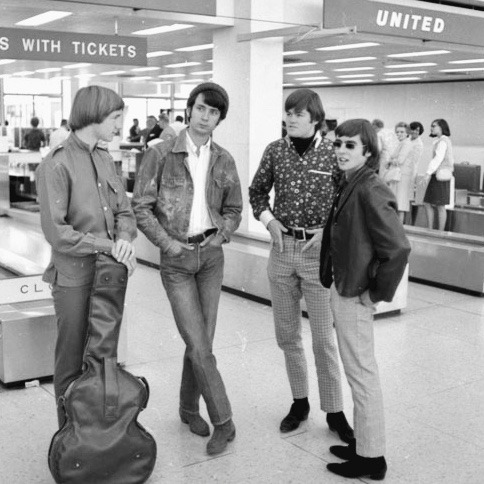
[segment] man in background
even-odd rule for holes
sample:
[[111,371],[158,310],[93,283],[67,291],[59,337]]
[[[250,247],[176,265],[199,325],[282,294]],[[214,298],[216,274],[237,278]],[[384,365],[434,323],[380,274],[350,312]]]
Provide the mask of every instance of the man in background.
[[31,129],[25,134],[24,139],[24,147],[29,150],[34,151],[40,151],[40,148],[45,146],[46,140],[45,136],[42,130],[38,129],[39,122],[39,118],[35,116],[31,118]]

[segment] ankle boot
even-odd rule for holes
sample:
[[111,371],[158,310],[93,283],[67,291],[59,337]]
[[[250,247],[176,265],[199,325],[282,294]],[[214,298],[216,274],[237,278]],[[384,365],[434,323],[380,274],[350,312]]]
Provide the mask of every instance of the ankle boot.
[[305,421],[308,417],[309,412],[310,408],[309,404],[306,397],[306,399],[295,399],[292,405],[288,414],[281,422],[280,427],[280,432],[285,433],[290,432],[297,429],[302,421]]
[[210,440],[207,445],[207,451],[208,455],[215,455],[220,453],[224,451],[229,443],[235,438],[236,432],[235,426],[232,420],[230,420],[225,423],[221,425],[215,425],[213,434]]
[[343,411],[335,413],[328,413],[326,417],[327,422],[330,430],[337,433],[342,441],[350,444],[353,439],[354,441],[354,434],[353,430],[349,425]]
[[347,446],[342,446],[336,445],[329,448],[330,452],[337,457],[344,460],[349,460],[353,459],[356,455],[356,441],[354,440]]
[[338,475],[348,478],[356,478],[367,477],[374,480],[383,480],[385,477],[387,469],[387,465],[384,457],[383,456],[375,458],[367,458],[356,455],[352,459],[342,463],[331,463],[326,466],[328,470]]
[[190,431],[195,434],[204,437],[210,435],[210,429],[208,423],[198,414],[191,414],[187,413],[182,410],[179,411],[180,417],[182,422],[189,425]]

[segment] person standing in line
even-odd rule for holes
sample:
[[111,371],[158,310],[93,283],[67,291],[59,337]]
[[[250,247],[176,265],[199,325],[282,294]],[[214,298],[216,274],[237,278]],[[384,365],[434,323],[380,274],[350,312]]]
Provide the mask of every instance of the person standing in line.
[[434,229],[434,208],[437,208],[437,230],[445,230],[447,214],[445,205],[450,204],[450,185],[453,174],[454,166],[454,161],[452,145],[450,138],[450,129],[445,119],[435,119],[431,125],[431,132],[430,137],[436,138],[433,143],[433,157],[429,164],[423,181],[427,186],[424,198],[424,204],[427,216],[428,228]]
[[40,148],[45,146],[46,140],[45,136],[42,130],[38,128],[39,122],[40,122],[38,117],[35,116],[31,118],[31,129],[25,134],[23,142],[26,149],[33,151],[40,151]]
[[[411,211],[410,200],[415,200],[416,188],[416,180],[418,168],[423,152],[423,143],[421,137],[424,131],[423,125],[417,121],[409,123],[411,148],[405,162],[405,167],[402,171],[402,177],[408,177],[408,185],[407,189],[408,205],[399,206],[399,210]],[[413,226],[413,213],[411,213],[411,223]],[[404,219],[401,217],[402,223]]]
[[51,133],[49,145],[50,149],[53,149],[67,139],[69,135],[68,123],[66,119],[62,119],[60,127],[56,130]]
[[187,102],[189,125],[178,137],[168,139],[148,149],[144,156],[135,184],[132,203],[139,228],[155,246],[160,247],[160,265],[161,279],[169,299],[178,329],[186,345],[181,382],[179,414],[182,422],[188,424],[191,432],[201,436],[210,436],[209,424],[200,416],[199,406],[200,396],[204,398],[214,430],[211,440],[207,443],[207,454],[220,454],[235,437],[231,406],[212,351],[218,307],[223,277],[224,257],[222,245],[228,241],[241,222],[242,198],[240,183],[234,160],[228,151],[212,141],[212,133],[227,114],[229,103],[228,93],[219,84],[208,82],[199,85],[192,90]]
[[[337,433],[343,441],[350,442],[353,437],[353,432],[344,415],[341,382],[335,338],[329,303],[329,291],[322,286],[319,280],[319,256],[323,227],[326,222],[336,189],[336,180],[340,174],[336,164],[336,158],[330,141],[322,137],[320,130],[325,114],[321,101],[317,93],[309,89],[297,89],[285,101],[287,136],[269,144],[264,153],[249,190],[250,201],[255,218],[265,225],[271,236],[271,250],[267,269],[270,285],[276,336],[279,347],[283,350],[293,401],[289,412],[280,425],[280,431],[284,433],[297,429],[302,421],[306,420],[309,413],[307,364],[301,334],[301,314],[300,299],[303,295],[306,302],[312,336],[313,351],[316,365],[321,409],[327,413],[326,417],[329,428]],[[271,210],[269,201],[272,187],[275,191],[274,206]]]
[[147,117],[146,122],[146,126],[144,129],[140,130],[140,142],[144,143],[145,149],[146,147],[146,141],[152,129],[156,126],[157,122],[157,120],[155,116],[151,115]]
[[176,115],[175,121],[169,125],[170,129],[171,127],[175,133],[177,137],[181,131],[187,127],[184,123],[184,119],[183,116],[178,115],[177,117]]
[[327,464],[328,471],[349,478],[369,477],[379,481],[386,475],[384,408],[378,369],[374,351],[373,314],[378,301],[391,301],[405,270],[410,250],[410,245],[398,216],[395,197],[389,188],[373,170],[378,164],[378,143],[376,134],[369,121],[362,119],[351,119],[336,128],[334,145],[339,167],[345,175],[334,201],[323,235],[321,250],[320,278],[323,285],[331,290],[331,303],[340,354],[353,398],[355,439],[347,446],[331,446],[330,452],[347,462]]
[[[49,152],[37,170],[37,179],[42,231],[52,248],[51,260],[42,279],[53,285],[52,293],[57,321],[58,335],[55,349],[54,386],[56,401],[64,394],[70,383],[82,373],[83,356],[87,334],[90,297],[95,268],[96,254],[103,252],[110,254],[118,261],[127,266],[129,276],[133,273],[136,263],[133,241],[136,236],[136,221],[122,184],[117,176],[113,160],[106,149],[100,147],[97,143],[111,141],[116,131],[122,128],[124,101],[112,90],[95,85],[79,89],[74,99],[69,122],[72,132],[68,139]],[[63,425],[65,418],[63,408],[58,406],[59,428]]]
[[377,135],[380,156],[379,157],[379,165],[376,169],[382,179],[384,179],[387,166],[391,156],[395,150],[398,144],[398,141],[394,132],[390,129],[384,127],[384,122],[379,119],[375,119],[372,121],[372,125]]
[[133,120],[133,125],[130,127],[128,141],[133,142],[139,142],[141,137],[141,133],[140,135],[141,130],[139,126],[139,121],[136,117]]

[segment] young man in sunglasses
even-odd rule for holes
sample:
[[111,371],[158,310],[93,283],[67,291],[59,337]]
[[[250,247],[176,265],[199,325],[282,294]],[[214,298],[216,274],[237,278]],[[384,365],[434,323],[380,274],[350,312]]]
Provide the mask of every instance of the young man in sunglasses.
[[[341,382],[335,338],[329,302],[329,290],[322,287],[319,280],[319,257],[322,234],[336,190],[338,171],[335,155],[330,141],[323,138],[320,131],[325,115],[321,101],[317,93],[309,89],[300,89],[293,92],[285,102],[287,136],[268,145],[249,189],[250,200],[255,218],[264,223],[271,236],[271,250],[268,268],[277,343],[284,353],[289,381],[294,401],[287,416],[281,422],[280,431],[284,433],[297,429],[302,421],[306,420],[309,412],[307,364],[301,334],[301,315],[300,298],[305,298],[312,336],[312,343],[317,372],[321,410],[327,413],[326,419],[330,429],[336,432],[343,441],[350,442],[353,438],[353,432],[344,415]],[[272,208],[269,203],[271,189],[275,189],[275,200]]]
[[334,145],[339,168],[344,172],[344,180],[335,199],[324,231],[321,252],[321,283],[331,290],[331,302],[340,353],[344,368],[353,395],[355,440],[347,446],[332,446],[329,451],[346,462],[328,464],[327,468],[332,472],[348,478],[369,477],[376,480],[384,479],[386,473],[384,416],[382,395],[377,365],[374,353],[374,340],[372,318],[376,302],[392,300],[406,267],[410,246],[399,218],[396,200],[390,189],[374,171],[378,164],[378,142],[376,134],[369,121],[362,119],[353,119],[343,123],[336,128]]

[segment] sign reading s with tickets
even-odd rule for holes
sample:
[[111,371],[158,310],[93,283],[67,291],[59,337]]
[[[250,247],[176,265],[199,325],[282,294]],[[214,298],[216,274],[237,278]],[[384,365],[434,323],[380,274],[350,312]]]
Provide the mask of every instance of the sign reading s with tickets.
[[147,66],[147,39],[142,37],[122,36],[111,36],[92,34],[83,34],[42,30],[0,28],[0,59],[4,58],[22,60],[53,61],[78,63],[83,62],[107,64]]

